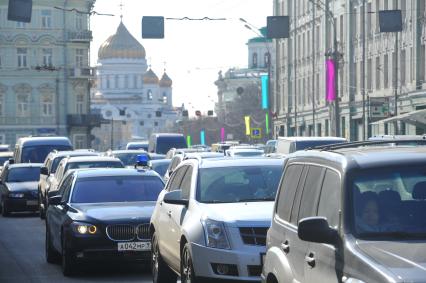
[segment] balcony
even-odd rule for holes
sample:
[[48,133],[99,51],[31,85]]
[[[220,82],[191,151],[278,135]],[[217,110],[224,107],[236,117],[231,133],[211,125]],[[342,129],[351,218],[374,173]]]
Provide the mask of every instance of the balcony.
[[83,79],[89,79],[94,77],[93,70],[90,68],[71,68],[69,71],[69,76],[70,78]]
[[83,30],[81,31],[68,31],[67,36],[68,41],[71,42],[90,42],[92,39],[92,31],[88,30]]
[[99,127],[103,119],[101,114],[70,114],[68,115],[67,116],[67,123],[69,127]]

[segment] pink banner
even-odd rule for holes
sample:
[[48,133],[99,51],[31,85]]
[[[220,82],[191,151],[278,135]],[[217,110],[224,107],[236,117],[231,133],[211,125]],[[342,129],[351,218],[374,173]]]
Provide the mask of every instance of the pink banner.
[[225,128],[221,128],[221,142],[224,142],[225,140]]
[[327,59],[326,62],[326,77],[327,75],[326,81],[327,85],[326,86],[326,98],[327,102],[331,102],[335,100],[336,99],[335,84],[335,68],[334,61],[331,59]]

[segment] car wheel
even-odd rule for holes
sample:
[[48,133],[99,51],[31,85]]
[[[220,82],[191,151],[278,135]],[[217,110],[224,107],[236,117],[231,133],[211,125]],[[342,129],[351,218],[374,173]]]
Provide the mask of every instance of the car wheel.
[[177,279],[177,275],[173,272],[163,260],[160,253],[159,249],[158,238],[156,234],[156,233],[152,236],[151,261],[151,267],[153,279],[153,283],[167,283],[171,282],[175,283]]
[[46,261],[49,263],[54,263],[58,262],[60,257],[59,256],[58,252],[55,250],[54,249],[52,244],[51,237],[49,230],[46,222],[46,227],[45,246],[45,253]]
[[71,276],[75,274],[76,270],[77,269],[75,256],[73,254],[67,247],[65,239],[63,239],[62,242],[62,255],[61,253],[62,259],[62,271],[64,276]]
[[200,281],[196,278],[192,262],[192,256],[191,256],[189,243],[186,243],[183,249],[181,257],[181,266],[180,270],[181,276],[181,282],[184,283],[196,283]]
[[1,213],[3,217],[6,217],[10,215],[10,211],[9,210],[3,200],[1,203]]

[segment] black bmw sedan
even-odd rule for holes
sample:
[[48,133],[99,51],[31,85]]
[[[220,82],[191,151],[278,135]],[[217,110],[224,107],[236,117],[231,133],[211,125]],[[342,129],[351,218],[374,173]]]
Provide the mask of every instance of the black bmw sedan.
[[38,210],[38,184],[40,176],[40,169],[43,164],[35,163],[22,163],[20,164],[7,164],[4,168],[0,176],[0,203],[2,214],[3,216],[7,216],[12,212],[32,211],[34,212]]
[[153,171],[147,170],[138,171],[134,169],[83,169],[68,172],[59,185],[59,190],[49,195],[49,205],[46,216],[46,261],[52,263],[61,258],[63,274],[67,276],[71,275],[77,270],[80,263],[85,261],[122,260],[149,262],[151,245],[149,234],[149,223],[158,195],[165,185],[159,175]]

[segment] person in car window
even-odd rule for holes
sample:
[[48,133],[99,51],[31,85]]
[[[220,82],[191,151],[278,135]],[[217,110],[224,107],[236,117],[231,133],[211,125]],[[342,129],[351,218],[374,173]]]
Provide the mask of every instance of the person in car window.
[[378,199],[377,195],[373,192],[364,192],[359,199],[360,203],[358,207],[360,208],[360,212],[357,218],[357,227],[360,232],[370,232],[379,231],[379,223],[380,217],[379,212]]

